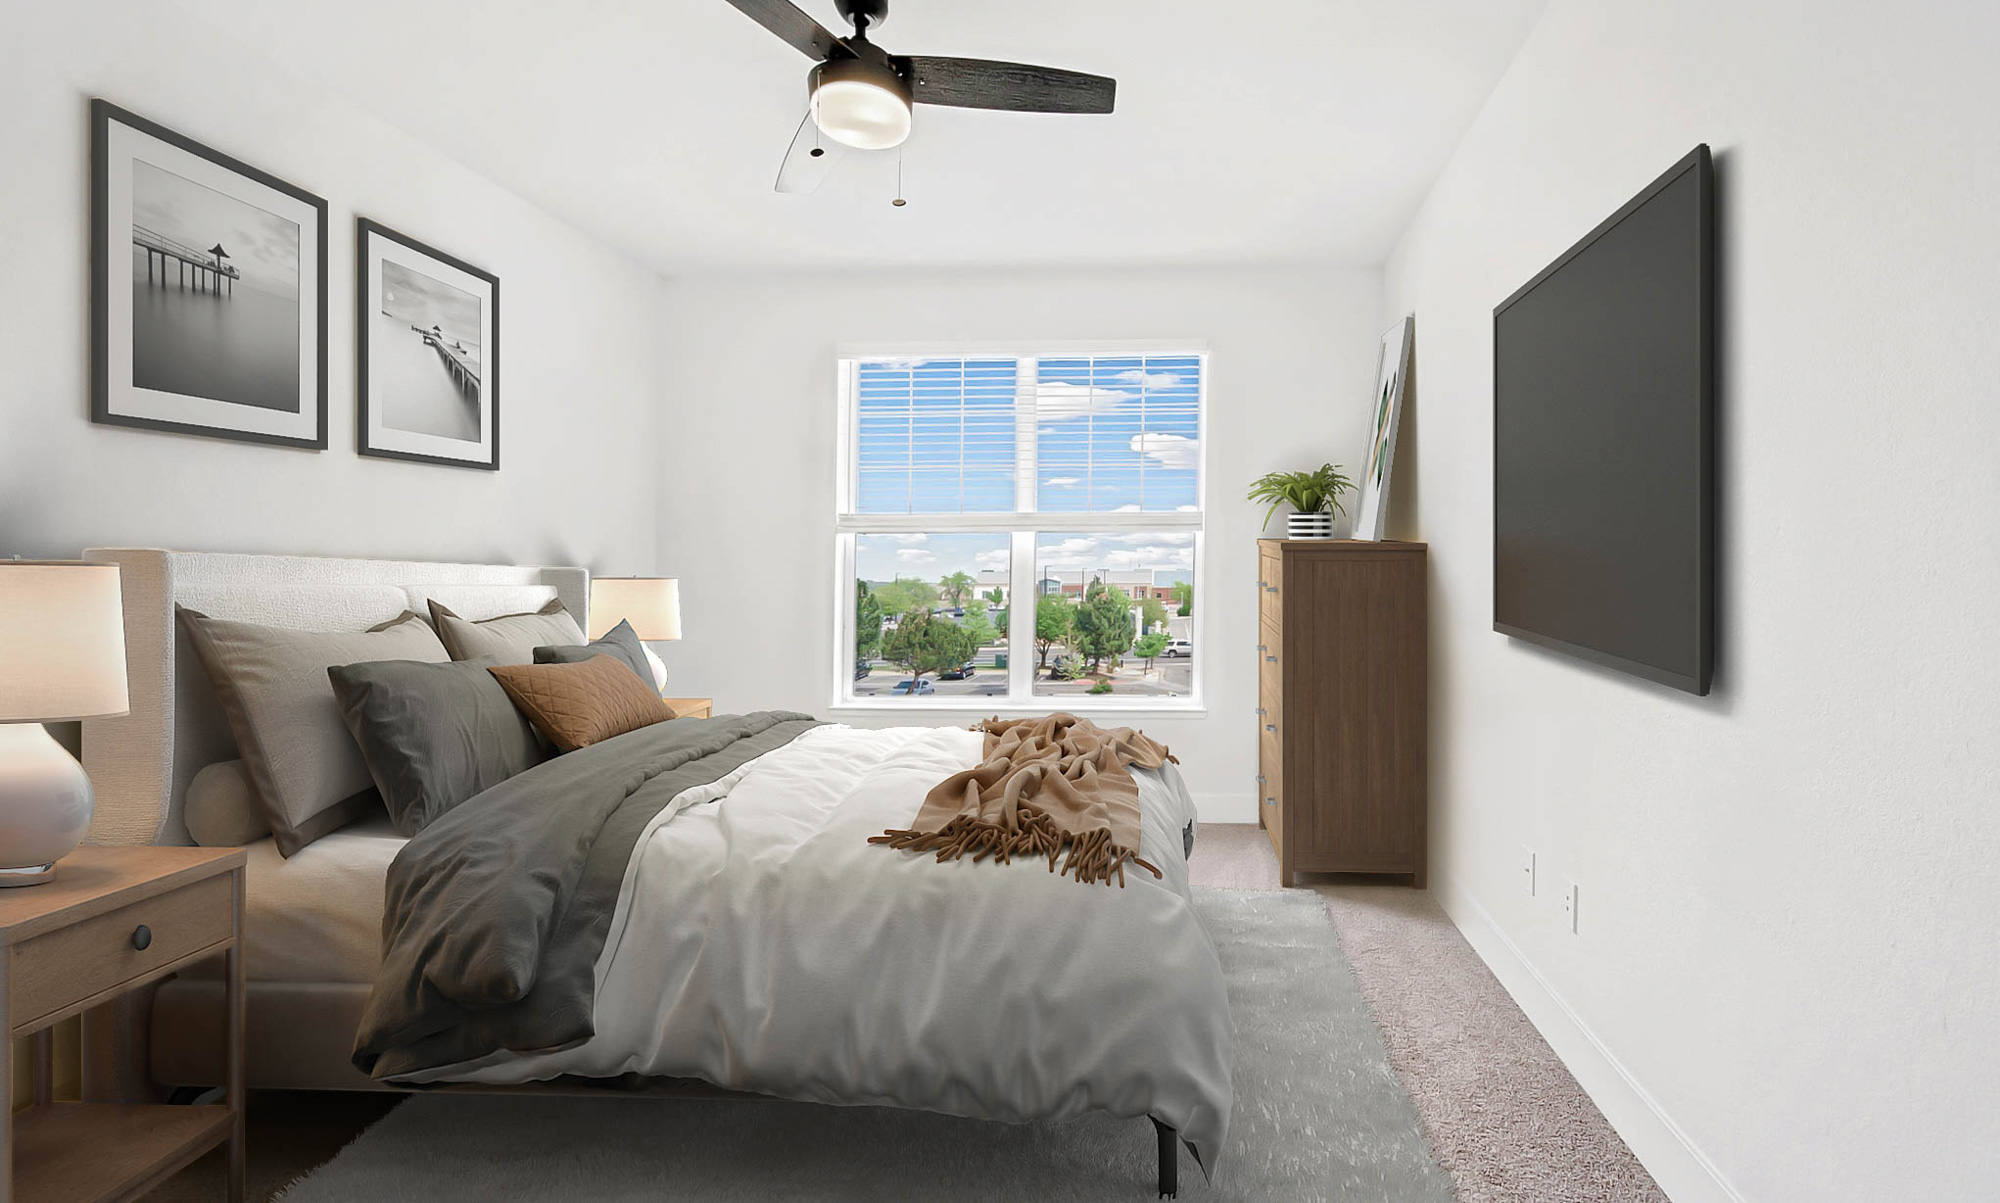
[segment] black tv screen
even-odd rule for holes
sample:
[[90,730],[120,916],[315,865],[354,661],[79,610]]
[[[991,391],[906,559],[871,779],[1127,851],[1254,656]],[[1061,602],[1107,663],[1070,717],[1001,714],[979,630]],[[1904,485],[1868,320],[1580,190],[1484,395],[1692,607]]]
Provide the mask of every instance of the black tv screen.
[[1494,624],[1497,631],[1698,694],[1707,694],[1712,678],[1713,578],[1713,168],[1706,145],[1695,150],[1494,310]]

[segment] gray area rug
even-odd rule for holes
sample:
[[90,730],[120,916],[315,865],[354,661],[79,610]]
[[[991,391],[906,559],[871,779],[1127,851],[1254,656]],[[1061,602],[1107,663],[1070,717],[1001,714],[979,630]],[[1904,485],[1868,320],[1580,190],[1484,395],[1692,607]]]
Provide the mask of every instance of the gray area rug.
[[[420,1095],[394,1110],[322,1167],[278,1196],[288,1203],[540,1199],[739,1201],[887,1199],[1084,1201],[1154,1198],[1155,1138],[1150,1123],[1095,1115],[1067,1123],[1014,1126],[915,1112],[760,1102]],[[1229,983],[1236,1038],[1235,1103],[1227,1149],[1210,1183],[1183,1152],[1181,1198],[1191,1200],[1344,1200],[1353,1203],[1449,1203],[1454,1193],[1422,1134],[1416,1108],[1392,1069],[1382,1040],[1316,894],[1196,890],[1197,907],[1216,943]]]

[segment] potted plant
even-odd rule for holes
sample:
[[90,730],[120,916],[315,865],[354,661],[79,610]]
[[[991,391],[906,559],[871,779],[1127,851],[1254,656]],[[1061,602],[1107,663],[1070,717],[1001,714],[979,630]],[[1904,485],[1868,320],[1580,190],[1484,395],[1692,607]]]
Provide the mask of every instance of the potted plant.
[[1336,464],[1324,464],[1316,470],[1269,473],[1252,483],[1247,500],[1269,504],[1264,523],[1265,529],[1281,505],[1290,505],[1294,511],[1288,519],[1288,537],[1295,539],[1329,539],[1333,537],[1333,519],[1344,512],[1341,496],[1355,487]]

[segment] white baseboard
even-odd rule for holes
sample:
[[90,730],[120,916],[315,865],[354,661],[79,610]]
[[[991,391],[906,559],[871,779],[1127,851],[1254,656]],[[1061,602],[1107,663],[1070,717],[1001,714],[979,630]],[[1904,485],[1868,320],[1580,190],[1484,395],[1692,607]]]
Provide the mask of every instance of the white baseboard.
[[1192,795],[1200,823],[1254,824],[1258,821],[1257,800],[1253,794],[1219,793],[1198,793]]
[[1746,1203],[1742,1195],[1540,973],[1477,900],[1450,880],[1434,874],[1429,885],[1445,911],[1624,1141],[1666,1194],[1677,1203]]

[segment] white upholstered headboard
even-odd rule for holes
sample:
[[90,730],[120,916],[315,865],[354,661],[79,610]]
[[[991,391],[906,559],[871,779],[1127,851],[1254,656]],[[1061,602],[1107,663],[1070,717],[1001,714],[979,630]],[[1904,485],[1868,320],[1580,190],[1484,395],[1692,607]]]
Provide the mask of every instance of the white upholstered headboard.
[[96,790],[96,809],[88,841],[97,844],[188,844],[181,806],[188,784],[201,767],[236,757],[235,743],[209,682],[173,615],[177,603],[216,617],[305,630],[362,630],[411,610],[427,615],[427,600],[435,598],[458,614],[474,620],[536,609],[556,597],[586,625],[590,574],[582,569],[180,552],[152,549],[89,549],[84,558],[121,565],[130,704],[128,716],[83,722],[82,759]]

